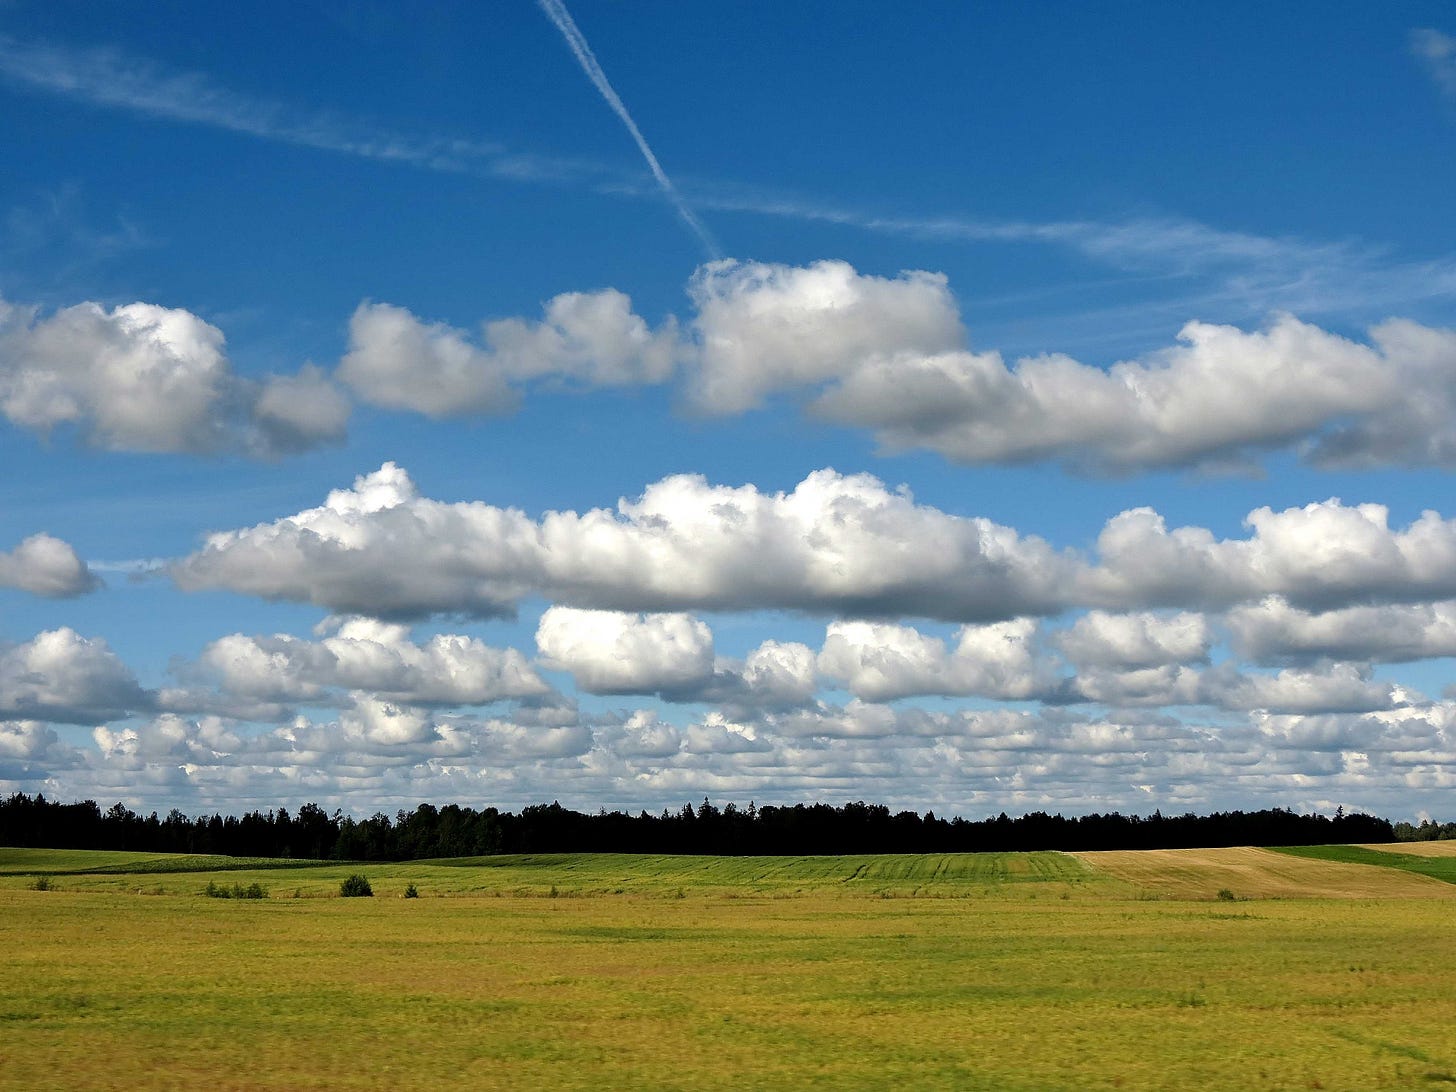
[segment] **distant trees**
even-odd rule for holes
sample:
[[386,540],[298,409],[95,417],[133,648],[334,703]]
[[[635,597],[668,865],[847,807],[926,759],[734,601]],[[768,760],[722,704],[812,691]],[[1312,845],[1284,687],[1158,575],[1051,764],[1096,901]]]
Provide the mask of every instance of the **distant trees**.
[[1444,823],[1435,822],[1425,818],[1417,827],[1405,821],[1395,824],[1394,829],[1395,840],[1408,842],[1444,840],[1456,839],[1456,822]]
[[1072,817],[1035,811],[1015,819],[1002,814],[979,821],[902,811],[860,801],[837,806],[819,803],[781,806],[686,804],[676,813],[575,812],[557,803],[527,806],[518,815],[488,807],[422,804],[391,819],[380,811],[362,821],[306,803],[292,816],[286,809],[233,816],[187,816],[174,808],[165,817],[136,815],[119,803],[103,812],[94,801],[63,804],[18,793],[0,800],[0,845],[63,848],[87,848],[370,861],[553,852],[629,852],[736,855],[1123,849],[1350,843],[1456,837],[1456,824],[1397,824],[1364,814],[1304,815],[1281,809],[1142,817],[1115,813]]

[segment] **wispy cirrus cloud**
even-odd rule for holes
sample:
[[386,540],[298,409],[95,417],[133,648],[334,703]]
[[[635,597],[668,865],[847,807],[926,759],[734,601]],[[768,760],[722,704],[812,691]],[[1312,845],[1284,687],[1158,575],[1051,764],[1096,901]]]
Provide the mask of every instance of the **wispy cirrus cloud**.
[[26,42],[0,34],[0,76],[27,87],[77,101],[165,120],[208,126],[261,139],[378,161],[403,164],[448,173],[467,173],[520,181],[560,181],[615,173],[606,165],[513,150],[491,141],[390,132],[357,119],[306,110],[226,89],[199,72],[172,72],[114,48],[72,48],[46,43]]
[[1431,28],[1420,28],[1412,31],[1410,37],[1410,51],[1421,61],[1429,76],[1448,99],[1456,100],[1456,38]]
[[[1238,310],[1249,316],[1283,309],[1306,314],[1336,314],[1353,309],[1375,309],[1456,295],[1456,260],[1446,256],[1405,262],[1382,248],[1356,240],[1321,241],[1227,229],[1174,215],[1135,215],[1123,219],[1001,220],[962,215],[905,215],[711,178],[668,179],[610,86],[597,83],[589,52],[577,56],[586,73],[627,124],[644,155],[650,174],[598,161],[523,150],[478,137],[394,131],[345,114],[312,110],[227,89],[202,72],[175,72],[112,47],[78,48],[0,35],[0,78],[30,90],[162,120],[207,126],[255,138],[383,163],[524,184],[574,187],[625,200],[658,200],[665,194],[711,253],[718,249],[693,209],[838,225],[869,233],[965,244],[1028,244],[1064,249],[1126,273],[1172,284],[1172,296],[1159,302],[1139,301],[1134,314],[1121,307],[1098,311],[1078,302],[1077,312],[1124,331],[1132,320],[1167,327],[1166,314]],[[1456,88],[1456,40],[1433,29],[1412,34],[1412,48],[1442,87]],[[585,40],[562,29],[573,49]],[[565,9],[548,3],[546,13]]]

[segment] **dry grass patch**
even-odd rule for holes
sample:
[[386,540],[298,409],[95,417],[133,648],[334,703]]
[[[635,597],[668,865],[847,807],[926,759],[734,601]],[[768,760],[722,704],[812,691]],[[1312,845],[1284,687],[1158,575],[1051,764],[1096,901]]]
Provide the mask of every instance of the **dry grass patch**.
[[799,898],[513,898],[265,900],[254,903],[0,889],[0,1089],[106,1088],[393,1089],[401,1087],[683,1089],[916,1087],[1015,1092],[1055,1089],[1416,1088],[1456,1078],[1449,1028],[1456,1019],[1456,956],[1444,933],[1450,905],[1428,900],[1217,904],[1088,897],[1029,900],[1004,887],[978,899],[876,899],[824,894]]
[[1161,897],[1184,899],[1215,899],[1220,891],[1227,891],[1239,898],[1456,898],[1456,887],[1419,875],[1342,862],[1305,860],[1250,846],[1212,849],[1085,852],[1077,855],[1089,865]]
[[1426,857],[1456,857],[1456,840],[1439,840],[1437,841],[1405,842],[1382,844],[1363,844],[1360,848],[1396,854]]

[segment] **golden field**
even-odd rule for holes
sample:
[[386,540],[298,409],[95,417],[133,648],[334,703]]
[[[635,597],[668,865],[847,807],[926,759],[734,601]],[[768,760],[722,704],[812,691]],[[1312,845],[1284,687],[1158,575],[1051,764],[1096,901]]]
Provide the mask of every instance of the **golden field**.
[[[1013,854],[854,858],[641,858],[579,855],[367,866],[375,898],[338,899],[338,882],[359,866],[249,867],[260,862],[0,849],[0,1088],[578,1088],[1333,1089],[1430,1088],[1456,1081],[1456,945],[1450,940],[1456,886],[1392,869],[1290,858],[1264,850],[1132,855]],[[262,883],[270,897],[255,901],[205,898],[206,883]],[[1375,897],[1346,870],[1364,869],[1391,886]],[[397,897],[413,882],[421,898]]]

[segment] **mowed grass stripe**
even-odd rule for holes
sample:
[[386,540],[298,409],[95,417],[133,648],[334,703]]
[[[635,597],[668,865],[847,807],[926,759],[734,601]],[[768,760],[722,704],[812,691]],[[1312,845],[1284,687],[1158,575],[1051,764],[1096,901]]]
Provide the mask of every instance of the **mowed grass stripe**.
[[1253,847],[1207,849],[1086,852],[1077,856],[1093,867],[1160,897],[1183,899],[1214,899],[1224,890],[1239,898],[1456,898],[1456,888],[1416,872],[1371,868],[1367,862],[1331,857],[1308,856]]
[[1276,852],[1309,860],[1325,862],[1336,862],[1375,867],[1381,869],[1393,869],[1456,885],[1456,856],[1407,854],[1388,850],[1378,850],[1352,845],[1335,845],[1336,846],[1280,847]]
[[56,876],[96,874],[152,875],[156,874],[289,869],[325,866],[335,862],[287,858],[230,857],[225,855],[171,854],[131,851],[60,850],[52,849],[0,848],[0,875],[45,875]]
[[80,851],[0,850],[0,886],[26,886],[38,875],[55,876],[63,889],[171,894],[199,894],[209,882],[262,884],[272,897],[336,895],[339,882],[352,872],[365,872],[379,895],[399,894],[412,882],[423,896],[574,896],[711,894],[735,897],[786,897],[832,891],[860,897],[954,897],[1005,887],[1030,893],[1050,885],[1068,888],[1106,881],[1076,857],[1061,853],[1017,853],[831,856],[733,857],[611,854],[536,854],[384,863],[255,861],[244,859],[135,855],[131,871],[114,855]]
[[1416,856],[1447,857],[1456,857],[1456,839],[1445,840],[1374,844],[1363,844],[1361,848],[1383,852]]

